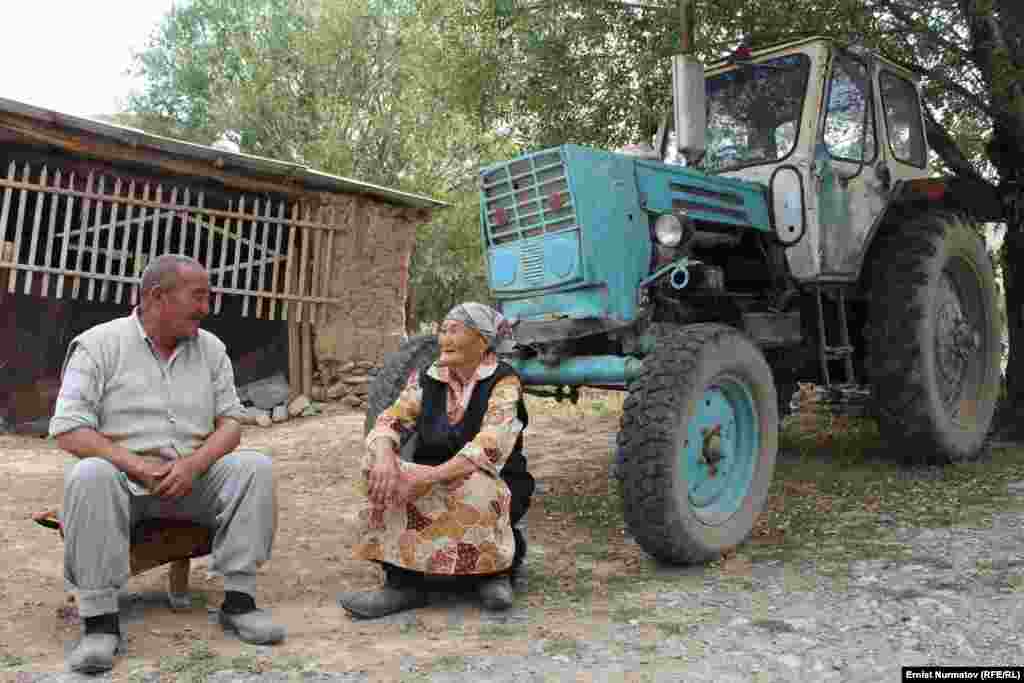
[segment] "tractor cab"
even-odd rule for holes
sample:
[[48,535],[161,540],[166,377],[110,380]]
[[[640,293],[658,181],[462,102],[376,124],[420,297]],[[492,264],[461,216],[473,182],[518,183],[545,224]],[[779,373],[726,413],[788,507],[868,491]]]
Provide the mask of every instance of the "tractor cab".
[[[734,55],[703,70],[685,67],[696,61],[691,57],[677,57],[674,121],[666,118],[668,133],[659,135],[658,155],[665,163],[686,164],[707,174],[754,181],[768,189],[773,229],[785,249],[790,271],[797,280],[847,282],[857,280],[867,246],[894,194],[908,181],[927,178],[927,149],[918,84],[911,73],[869,52],[841,47],[826,38],[814,38],[762,50],[739,49]],[[675,130],[684,130],[683,140],[676,137]]]

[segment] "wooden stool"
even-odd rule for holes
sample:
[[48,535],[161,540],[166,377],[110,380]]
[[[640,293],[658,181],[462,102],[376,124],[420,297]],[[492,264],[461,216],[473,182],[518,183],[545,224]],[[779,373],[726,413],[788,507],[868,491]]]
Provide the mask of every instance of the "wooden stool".
[[[173,609],[187,609],[191,604],[188,587],[191,559],[208,555],[212,548],[212,530],[191,522],[159,519],[151,519],[139,523],[132,530],[130,548],[130,572],[134,576],[165,564],[170,564],[168,575],[168,596]],[[63,534],[57,510],[49,510],[33,514],[32,519],[42,526],[59,531],[62,539]]]

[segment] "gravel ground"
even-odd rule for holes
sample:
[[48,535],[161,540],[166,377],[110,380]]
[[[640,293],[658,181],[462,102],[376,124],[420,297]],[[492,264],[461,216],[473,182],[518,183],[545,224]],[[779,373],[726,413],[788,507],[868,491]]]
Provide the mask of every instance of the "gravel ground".
[[[852,562],[848,579],[839,581],[817,575],[812,563],[797,567],[774,561],[752,565],[746,589],[726,582],[704,581],[703,590],[662,591],[634,618],[590,628],[591,636],[571,642],[530,641],[528,656],[461,657],[447,670],[423,668],[422,659],[401,662],[402,677],[417,681],[477,681],[514,682],[646,680],[728,683],[734,681],[844,681],[872,683],[900,680],[900,666],[925,664],[1007,666],[1024,664],[1024,637],[1020,636],[1021,602],[1018,591],[1024,586],[1024,513],[997,515],[991,528],[896,529],[898,539],[913,550],[909,559]],[[349,682],[376,680],[372,672],[246,674],[220,671],[207,679],[212,682],[336,681]],[[104,680],[108,677],[15,673],[17,683],[65,683]],[[486,617],[494,624],[524,625],[530,616],[523,610]],[[415,616],[403,613],[388,620],[403,625]],[[671,621],[675,632],[650,628]],[[168,680],[154,673],[139,680]],[[695,567],[689,585],[703,574]]]

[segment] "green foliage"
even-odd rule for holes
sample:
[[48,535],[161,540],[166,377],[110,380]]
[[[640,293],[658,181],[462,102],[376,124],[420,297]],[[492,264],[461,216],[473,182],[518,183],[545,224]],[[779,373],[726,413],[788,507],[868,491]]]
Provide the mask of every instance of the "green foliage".
[[480,233],[478,200],[475,192],[467,192],[460,195],[452,209],[437,213],[433,221],[418,228],[417,245],[412,258],[410,280],[410,289],[415,308],[415,322],[420,323],[438,322],[457,303],[473,300],[488,303],[489,299]]
[[455,301],[487,298],[474,177],[482,159],[508,154],[507,142],[481,128],[477,79],[490,73],[481,67],[482,27],[470,18],[465,3],[447,0],[195,0],[168,12],[134,62],[145,86],[129,98],[129,110],[117,116],[118,122],[207,145],[226,136],[244,152],[306,164],[323,171],[436,197],[454,205],[419,230],[412,274],[415,320],[434,321]]

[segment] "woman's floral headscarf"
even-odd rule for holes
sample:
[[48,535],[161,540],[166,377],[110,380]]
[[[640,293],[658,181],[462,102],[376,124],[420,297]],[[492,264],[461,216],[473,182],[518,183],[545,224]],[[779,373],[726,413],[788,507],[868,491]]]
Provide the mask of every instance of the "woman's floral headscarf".
[[492,308],[483,304],[474,302],[467,302],[455,306],[445,317],[446,320],[452,320],[460,322],[471,328],[476,330],[487,340],[489,349],[494,350],[503,338],[510,337],[512,333],[511,326],[504,316]]

